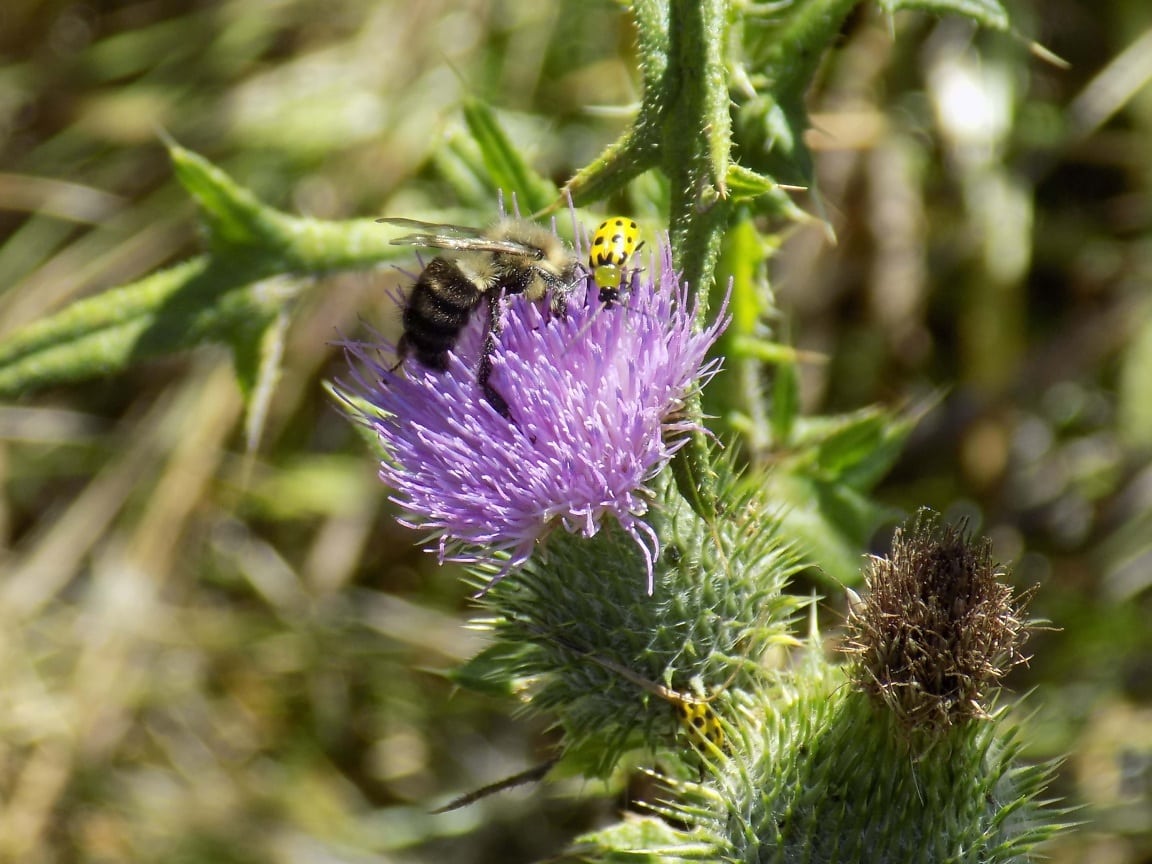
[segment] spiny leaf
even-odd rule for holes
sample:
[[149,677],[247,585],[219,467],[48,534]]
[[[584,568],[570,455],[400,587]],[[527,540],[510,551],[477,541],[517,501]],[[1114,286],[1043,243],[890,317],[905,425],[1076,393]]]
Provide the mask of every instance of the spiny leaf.
[[754,212],[769,216],[785,218],[800,222],[811,221],[811,217],[795,204],[785,189],[773,179],[743,166],[734,164],[729,167],[727,177],[727,189],[732,202],[748,204]]
[[437,175],[445,181],[452,190],[454,200],[465,207],[481,211],[492,209],[494,188],[476,140],[463,129],[456,129],[448,135],[444,145],[435,149],[432,158]]
[[315,274],[342,268],[367,268],[398,257],[403,250],[390,244],[389,234],[369,219],[333,223],[294,217],[267,206],[204,158],[173,144],[169,146],[176,172],[185,188],[197,200],[209,231],[210,254],[80,301],[11,335],[0,346],[0,396],[10,397],[55,384],[73,382],[118,372],[140,360],[170,354],[210,341],[233,345],[243,386],[250,393],[259,392],[258,381],[269,381],[276,368],[261,362],[268,357],[263,335],[269,324],[280,317],[303,288],[299,280],[275,278],[292,274]]
[[860,570],[863,552],[871,535],[887,520],[896,518],[899,514],[891,508],[878,504],[857,491],[845,485],[821,480],[809,476],[778,470],[764,477],[748,478],[748,482],[759,482],[765,485],[772,497],[781,506],[781,521],[785,531],[792,538],[805,561],[815,567],[817,577],[836,586],[857,584],[861,578]]
[[529,214],[545,209],[556,197],[557,191],[554,185],[536,173],[522,156],[522,149],[514,145],[501,126],[493,110],[488,104],[476,99],[469,99],[464,104],[463,109],[465,121],[478,146],[485,165],[496,188],[514,196],[520,207]]
[[701,844],[691,844],[689,836],[655,817],[633,817],[625,821],[579,837],[574,846],[563,860],[609,862],[633,862],[637,864],[657,864],[674,860],[693,860],[697,853],[705,858],[714,854],[714,848]]
[[447,677],[455,684],[471,691],[497,697],[512,697],[524,688],[528,680],[518,675],[516,671],[533,649],[530,644],[501,641],[492,644],[470,659],[449,672]]
[[798,423],[793,443],[796,448],[803,448],[801,471],[823,480],[847,485],[860,490],[868,490],[887,472],[898,457],[909,434],[924,413],[920,410],[900,417],[883,408],[871,407],[847,414],[803,419]]
[[880,6],[890,14],[906,9],[925,11],[934,14],[952,14],[968,18],[981,26],[996,30],[1005,31],[1009,30],[1010,24],[1008,13],[997,0],[881,0]]
[[[657,165],[660,151],[660,139],[668,97],[664,83],[669,69],[669,0],[636,0],[630,5],[636,25],[639,66],[643,81],[643,93],[639,112],[630,127],[595,159],[579,171],[565,186],[565,192],[578,204],[606,198],[620,190],[627,182]],[[558,200],[554,206],[560,206],[564,203]]]
[[269,407],[279,378],[287,330],[291,320],[287,309],[283,309],[259,332],[250,335],[257,337],[251,339],[247,333],[235,334],[232,339],[234,362],[238,380],[246,400],[245,437],[248,453],[254,453],[257,449],[265,424]]
[[[672,3],[669,20],[670,50],[675,53],[676,68],[681,71],[676,101],[668,106],[670,123],[667,128],[665,146],[670,156],[688,145],[693,157],[707,165],[707,176],[721,198],[726,197],[731,149],[731,122],[727,67],[727,35],[729,20],[726,0],[682,0]],[[682,110],[691,115],[692,125],[676,122],[675,118]],[[685,136],[682,131],[692,128],[696,134]],[[672,175],[671,165],[666,161],[665,170]]]
[[171,143],[169,148],[178,179],[198,203],[208,231],[210,249],[215,259],[241,260],[261,277],[290,273],[315,274],[341,269],[362,269],[408,254],[402,248],[390,244],[391,236],[371,219],[328,221],[293,216],[266,205],[207,159]]
[[[609,197],[623,188],[629,181],[650,168],[655,167],[657,149],[646,127],[638,124],[631,127],[599,156],[574,175],[565,186],[565,191],[577,205]],[[559,199],[553,203],[553,208],[563,205]]]
[[177,179],[198,205],[208,231],[210,245],[214,247],[243,247],[267,245],[286,231],[285,215],[263,204],[250,192],[237,184],[226,173],[204,158],[171,142],[168,148]]

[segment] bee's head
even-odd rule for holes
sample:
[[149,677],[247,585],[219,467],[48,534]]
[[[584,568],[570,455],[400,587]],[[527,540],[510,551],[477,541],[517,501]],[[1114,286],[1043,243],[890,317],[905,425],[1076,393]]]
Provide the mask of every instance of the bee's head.
[[554,281],[558,280],[566,285],[573,286],[584,275],[585,270],[569,248],[558,242],[557,247],[551,254],[547,254],[539,263],[539,268],[543,271],[547,271]]
[[532,264],[533,280],[526,293],[533,299],[540,299],[550,292],[554,298],[568,296],[583,276],[583,270],[576,259],[567,249],[563,249],[564,257],[544,256]]

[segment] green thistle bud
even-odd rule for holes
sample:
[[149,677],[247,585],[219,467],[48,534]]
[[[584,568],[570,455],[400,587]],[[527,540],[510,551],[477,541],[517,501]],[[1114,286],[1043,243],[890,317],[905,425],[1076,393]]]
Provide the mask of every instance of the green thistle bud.
[[782,648],[797,643],[790,633],[794,615],[807,601],[781,591],[798,564],[779,537],[779,524],[756,497],[739,498],[730,490],[728,517],[714,525],[698,517],[665,478],[650,519],[663,551],[654,564],[654,589],[651,596],[639,589],[647,563],[626,531],[613,525],[586,539],[558,532],[550,538],[546,555],[529,561],[514,579],[499,581],[481,600],[495,614],[486,622],[497,638],[491,652],[515,659],[499,664],[497,672],[525,683],[524,697],[531,708],[556,718],[564,732],[563,749],[567,760],[591,776],[606,776],[628,749],[678,753],[690,761],[725,748],[724,724],[740,710],[741,693],[765,691],[783,658]]

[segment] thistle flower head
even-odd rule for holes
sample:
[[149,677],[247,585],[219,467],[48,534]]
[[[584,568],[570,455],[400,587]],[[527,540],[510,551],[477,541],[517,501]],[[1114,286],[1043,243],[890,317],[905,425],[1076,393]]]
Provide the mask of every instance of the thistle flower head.
[[500,577],[529,558],[539,541],[557,527],[591,537],[609,519],[615,519],[640,547],[648,563],[649,589],[658,540],[643,519],[652,498],[648,486],[696,426],[683,413],[686,397],[716,370],[704,356],[723,328],[723,316],[701,332],[694,331],[695,309],[672,266],[670,247],[665,239],[644,269],[635,271],[621,305],[604,306],[589,278],[576,286],[564,315],[551,314],[546,305],[513,294],[504,298],[490,384],[507,401],[512,418],[503,417],[484,397],[476,375],[486,321],[479,311],[449,354],[446,371],[430,370],[411,358],[394,371],[394,346],[357,343],[347,345],[356,385],[343,391],[348,402],[378,433],[386,454],[379,473],[403,512],[402,523],[426,532],[440,559],[496,565]]
[[944,729],[966,719],[986,716],[989,691],[1012,667],[1027,660],[1021,649],[1029,630],[1022,612],[1032,592],[1014,597],[1011,587],[1001,580],[1005,572],[992,562],[990,542],[969,539],[964,526],[946,527],[932,511],[924,510],[896,534],[890,558],[874,558],[867,576],[868,596],[849,615],[849,639],[843,650],[856,658],[852,674],[861,689],[889,708],[909,727]]

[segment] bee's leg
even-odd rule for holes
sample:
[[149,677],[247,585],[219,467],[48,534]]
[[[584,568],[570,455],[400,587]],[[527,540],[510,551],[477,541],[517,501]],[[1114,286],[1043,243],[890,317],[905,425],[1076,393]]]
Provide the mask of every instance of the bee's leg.
[[559,317],[564,317],[567,313],[568,300],[579,280],[576,276],[571,282],[566,281],[561,277],[551,276],[544,279],[550,291],[549,306],[552,314]]
[[408,343],[408,339],[406,335],[402,335],[397,345],[396,358],[396,362],[387,370],[391,373],[393,373],[402,366],[410,350]]
[[500,291],[490,290],[488,294],[488,305],[489,313],[478,367],[477,380],[486,399],[498,413],[511,422],[512,418],[508,403],[489,382],[493,366],[493,358],[500,327],[499,315],[500,311]]

